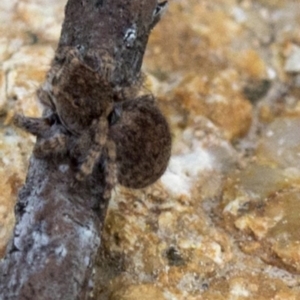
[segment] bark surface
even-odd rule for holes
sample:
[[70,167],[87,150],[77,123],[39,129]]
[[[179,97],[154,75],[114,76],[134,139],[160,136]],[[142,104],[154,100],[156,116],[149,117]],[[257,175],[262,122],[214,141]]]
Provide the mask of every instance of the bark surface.
[[54,160],[39,160],[32,156],[25,185],[20,192],[15,212],[17,221],[14,232],[14,236],[8,247],[6,256],[0,267],[0,299],[6,300],[11,299],[71,299],[89,299],[92,288],[92,274],[101,239],[101,229],[104,221],[107,203],[102,203],[102,186],[103,176],[101,172],[94,174],[86,182],[80,183],[74,181],[75,173],[72,169],[72,163],[66,158]]

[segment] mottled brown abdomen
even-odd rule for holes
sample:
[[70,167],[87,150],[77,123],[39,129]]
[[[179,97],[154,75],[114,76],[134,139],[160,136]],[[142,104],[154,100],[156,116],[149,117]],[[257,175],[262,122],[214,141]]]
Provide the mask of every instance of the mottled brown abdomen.
[[164,172],[167,166],[171,152],[171,137],[169,127],[164,117],[154,102],[152,96],[145,96],[132,100],[122,102],[122,112],[120,118],[117,123],[112,126],[109,134],[116,144],[117,154],[117,158],[118,182],[124,186],[132,188],[142,188],[155,182]]

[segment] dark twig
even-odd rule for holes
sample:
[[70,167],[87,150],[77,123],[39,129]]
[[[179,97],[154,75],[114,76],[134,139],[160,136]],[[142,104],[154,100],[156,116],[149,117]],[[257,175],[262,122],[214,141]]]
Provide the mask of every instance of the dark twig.
[[120,183],[130,187],[139,188],[150,184],[159,178],[165,169],[170,155],[171,140],[167,123],[156,106],[152,96],[138,97],[136,92],[140,79],[140,70],[145,49],[150,31],[159,20],[166,3],[155,0],[69,0],[66,7],[65,18],[57,51],[45,83],[38,91],[38,96],[45,108],[42,118],[29,118],[18,115],[15,120],[18,126],[37,136],[37,140],[30,164],[25,185],[20,192],[15,211],[17,221],[12,240],[8,246],[6,255],[0,266],[0,300],[21,299],[62,299],[67,300],[92,298],[93,282],[92,274],[101,239],[101,232],[110,196],[110,191],[117,177]]
[[16,208],[17,224],[14,231],[14,236],[7,250],[7,254],[1,266],[0,283],[0,300],[15,299],[88,299],[88,295],[92,288],[92,272],[96,256],[100,243],[100,233],[105,214],[107,203],[100,203],[102,194],[103,178],[102,173],[94,174],[93,180],[74,184],[74,171],[69,167],[70,163],[69,159],[41,160],[32,157],[25,186],[21,190]]

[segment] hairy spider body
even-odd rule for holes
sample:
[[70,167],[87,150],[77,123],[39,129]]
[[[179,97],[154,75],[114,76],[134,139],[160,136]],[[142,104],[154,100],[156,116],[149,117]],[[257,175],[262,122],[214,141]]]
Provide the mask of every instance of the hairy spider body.
[[[152,96],[136,97],[142,76],[140,70],[145,49],[150,31],[159,20],[166,6],[167,1],[159,2],[155,0],[114,0],[97,5],[86,5],[87,0],[81,1],[82,10],[75,10],[71,2],[77,0],[69,0],[66,10],[66,16],[58,48],[45,82],[37,93],[39,100],[45,107],[42,118],[30,118],[18,115],[14,118],[16,125],[39,137],[34,149],[35,156],[42,158],[61,155],[69,155],[78,170],[76,179],[80,181],[85,180],[93,171],[95,167],[104,167],[106,182],[103,198],[108,199],[117,178],[122,185],[133,188],[145,187],[158,179],[165,170],[170,156],[171,142],[169,128],[163,116],[155,104]],[[81,13],[95,19],[88,27],[80,25],[82,20]],[[94,33],[90,36],[87,28]]]

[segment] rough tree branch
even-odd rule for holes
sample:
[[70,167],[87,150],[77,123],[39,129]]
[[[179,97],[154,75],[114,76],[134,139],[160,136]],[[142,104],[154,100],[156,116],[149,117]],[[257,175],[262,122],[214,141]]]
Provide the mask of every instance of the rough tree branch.
[[[20,192],[15,212],[17,221],[14,232],[14,236],[8,247],[6,256],[1,266],[0,283],[0,299],[76,299],[87,299],[91,290],[92,270],[100,243],[100,237],[101,229],[104,219],[107,203],[101,203],[102,190],[101,185],[103,178],[102,174],[95,174],[92,181],[74,184],[74,171],[69,167],[71,162],[67,159],[47,160],[40,160],[32,156],[25,185]],[[98,210],[97,203],[100,205]]]
[[[15,209],[16,223],[13,236],[7,248],[6,256],[0,265],[0,300],[25,299],[62,299],[66,300],[81,299],[89,299],[92,295],[93,282],[92,273],[101,239],[101,230],[105,217],[108,202],[103,195],[107,181],[104,163],[95,168],[92,174],[82,181],[76,180],[77,166],[69,150],[53,156],[48,149],[48,155],[44,158],[31,157],[26,182],[19,195]],[[149,34],[151,30],[159,20],[166,5],[166,1],[160,3],[155,0],[69,0],[66,6],[64,23],[57,51],[43,89],[38,94],[41,102],[49,106],[44,112],[45,117],[49,108],[60,124],[69,129],[62,120],[58,107],[59,96],[54,102],[53,95],[60,95],[60,91],[51,87],[63,63],[68,71],[68,59],[63,55],[74,49],[82,55],[84,64],[105,79],[104,86],[108,86],[116,92],[115,101],[127,103],[121,89],[133,87],[139,83],[141,65]],[[128,179],[131,171],[126,169],[127,165],[135,167],[133,174],[143,174],[144,161],[154,169],[149,172],[150,179],[140,175],[140,186],[151,183],[158,178],[164,170],[170,155],[170,136],[167,124],[157,108],[151,101],[145,102],[145,107],[140,101],[148,98],[136,98],[128,107],[120,118],[119,131],[115,133],[123,142],[115,143],[121,147],[131,147],[137,154],[132,158],[123,156],[129,152],[124,149],[118,152],[117,163],[126,159],[123,170]],[[140,144],[145,145],[153,145],[147,149],[151,159],[145,158],[139,152],[141,148],[130,144],[125,136],[127,129],[135,136],[141,136]],[[143,136],[144,128],[138,128],[150,124],[154,129],[148,131],[148,135]],[[36,146],[48,135],[38,136]],[[76,141],[75,136],[68,132],[71,141]],[[38,128],[31,129],[31,133],[39,132]],[[132,118],[140,121],[136,124],[132,124]],[[70,87],[70,82],[64,82],[65,86]],[[73,93],[72,82],[69,96]],[[105,116],[104,123],[110,120]],[[41,118],[47,126],[47,120]],[[132,91],[129,95],[136,97]],[[155,137],[158,141],[154,147]],[[134,178],[129,179],[131,185]],[[103,140],[105,134],[99,137]]]

